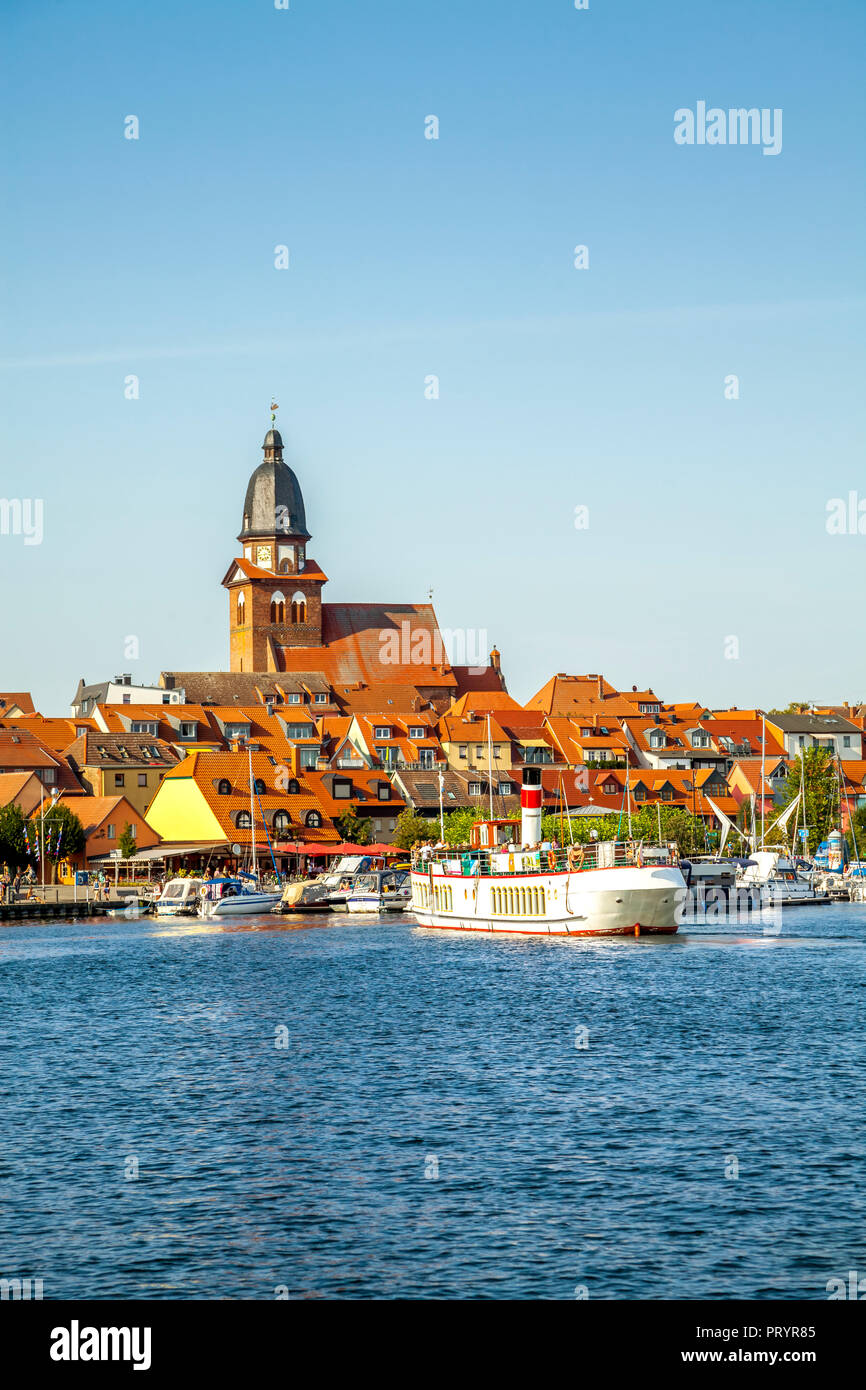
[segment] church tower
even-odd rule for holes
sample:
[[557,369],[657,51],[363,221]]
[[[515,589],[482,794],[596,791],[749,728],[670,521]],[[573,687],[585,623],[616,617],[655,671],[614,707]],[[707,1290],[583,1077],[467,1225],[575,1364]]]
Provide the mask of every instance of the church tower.
[[296,475],[283,459],[283,441],[277,429],[270,428],[263,443],[264,459],[251,475],[244,500],[242,528],[238,537],[243,556],[233,562],[222,583],[229,593],[230,627],[230,669],[234,672],[277,672],[284,669],[280,659],[281,648],[322,646],[322,612],[321,593],[326,577],[305,552],[310,536],[306,528],[304,502]]

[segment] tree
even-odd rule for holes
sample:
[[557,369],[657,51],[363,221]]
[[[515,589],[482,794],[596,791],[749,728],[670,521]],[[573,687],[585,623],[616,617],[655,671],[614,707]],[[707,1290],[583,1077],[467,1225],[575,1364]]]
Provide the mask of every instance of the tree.
[[[805,790],[805,823],[809,835],[808,846],[813,853],[839,819],[839,793],[838,776],[832,752],[820,747],[805,748],[790,764],[785,791],[779,811],[786,809],[804,786]],[[791,817],[786,828],[785,843],[789,842],[793,834],[795,818],[800,828],[804,825],[804,814],[802,805]]]
[[372,821],[368,818],[359,817],[354,807],[349,807],[347,810],[334,818],[334,823],[345,841],[359,845],[366,845],[370,843],[372,838]]
[[407,807],[399,815],[391,842],[397,847],[403,849],[410,849],[416,841],[433,841],[437,839],[439,834],[438,821],[429,821],[417,815],[412,809]]
[[84,849],[86,842],[85,832],[78,817],[65,804],[61,803],[45,809],[44,826],[41,816],[37,813],[27,822],[26,843],[29,847],[28,856],[35,868],[44,856],[47,860],[46,866],[52,876],[58,859],[69,859]]
[[137,846],[135,838],[132,833],[132,828],[130,823],[126,821],[121,835],[118,841],[118,846],[122,858],[126,859],[130,859],[134,858],[137,852]]
[[0,867],[4,864],[13,870],[24,867],[27,861],[27,851],[25,846],[24,817],[20,806],[14,803],[0,807]]

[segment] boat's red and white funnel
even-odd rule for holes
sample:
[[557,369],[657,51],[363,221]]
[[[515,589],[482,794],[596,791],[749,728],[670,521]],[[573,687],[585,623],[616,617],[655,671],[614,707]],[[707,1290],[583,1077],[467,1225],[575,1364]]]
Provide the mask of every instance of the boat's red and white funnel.
[[533,845],[541,842],[542,801],[541,768],[537,766],[524,766],[522,776],[521,799],[521,836],[523,845]]

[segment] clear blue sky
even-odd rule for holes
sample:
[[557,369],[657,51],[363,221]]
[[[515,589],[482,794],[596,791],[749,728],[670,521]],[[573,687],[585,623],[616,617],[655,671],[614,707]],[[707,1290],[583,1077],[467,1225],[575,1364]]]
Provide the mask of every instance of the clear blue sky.
[[[64,713],[76,684],[128,670],[147,681],[166,668],[227,668],[227,598],[219,583],[235,552],[246,479],[257,464],[272,392],[331,601],[433,600],[443,628],[483,629],[500,648],[511,692],[526,699],[555,671],[601,671],[618,685],[652,685],[663,698],[739,704],[866,698],[866,657],[861,632],[866,535],[827,535],[826,502],[854,491],[864,500],[864,162],[866,9],[860,0],[591,2],[583,12],[569,0],[436,0],[292,0],[287,12],[264,0],[6,3],[3,8],[3,242],[0,497],[44,499],[43,545],[0,535],[0,689],[30,689],[45,713]],[[708,105],[783,109],[783,152],[768,158],[756,147],[675,145],[674,111]],[[275,245],[290,246],[290,270],[274,269]],[[590,246],[589,270],[572,267],[577,243]],[[424,399],[426,375],[440,376],[440,400]],[[726,375],[739,376],[740,400],[724,400]],[[126,375],[140,377],[140,400],[124,399]],[[124,117],[139,117],[140,140],[124,139]],[[589,506],[589,530],[574,529],[575,506]],[[424,139],[424,117],[439,118],[440,140]],[[126,636],[139,638],[140,660],[123,656]],[[739,639],[739,660],[724,658],[728,636]]]

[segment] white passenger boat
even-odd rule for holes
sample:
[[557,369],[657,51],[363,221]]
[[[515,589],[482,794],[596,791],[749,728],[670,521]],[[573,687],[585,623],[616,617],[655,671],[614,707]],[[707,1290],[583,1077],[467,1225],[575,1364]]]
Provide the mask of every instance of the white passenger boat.
[[199,911],[201,916],[208,919],[270,913],[280,901],[281,891],[267,892],[261,890],[255,879],[243,875],[235,878],[219,878],[206,881],[202,884],[200,892]]
[[604,841],[560,850],[541,846],[541,795],[540,768],[525,767],[521,799],[522,820],[489,820],[473,826],[471,846],[462,852],[452,849],[431,852],[425,862],[417,855],[411,874],[412,903],[419,926],[432,928],[584,937],[641,934],[672,934],[677,931],[686,897],[685,879],[670,852],[657,848],[651,857],[633,842]]
[[349,913],[361,913],[389,911],[397,912],[406,910],[411,905],[412,895],[409,872],[403,870],[386,870],[358,875],[354,880],[350,894],[346,900],[346,908]]
[[199,897],[203,879],[194,877],[180,877],[169,880],[163,888],[159,897],[154,899],[156,916],[160,917],[181,916],[194,916],[198,913]]

